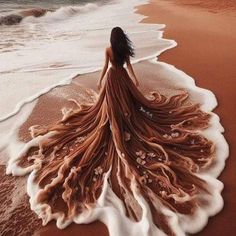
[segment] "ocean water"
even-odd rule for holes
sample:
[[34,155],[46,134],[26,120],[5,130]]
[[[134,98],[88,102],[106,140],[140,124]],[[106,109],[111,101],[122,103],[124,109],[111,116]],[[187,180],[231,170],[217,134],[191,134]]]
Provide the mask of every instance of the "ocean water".
[[110,1],[111,0],[49,0],[43,0],[39,1],[29,0],[1,0],[0,3],[1,8],[0,9],[0,13],[11,13],[16,10],[17,11],[20,9],[24,9],[39,8],[37,7],[43,8],[56,10],[57,9],[60,7],[65,6],[75,6],[84,4],[89,3],[104,4]]
[[[138,4],[147,2],[134,0],[127,1],[123,0],[112,1],[103,4],[92,2],[58,7],[54,12],[49,12],[44,16],[39,18],[31,17],[25,18],[20,24],[9,27],[2,25],[0,28],[0,77],[1,83],[0,94],[2,98],[0,102],[0,120],[3,120],[18,112],[24,103],[35,98],[44,91],[49,89],[61,83],[76,74],[86,73],[100,69],[103,64],[104,50],[109,44],[109,35],[112,28],[118,25],[124,28],[128,33],[136,48],[136,53],[135,62],[151,56],[154,52],[163,50],[173,45],[173,41],[161,39],[162,35],[161,29],[164,25],[150,25],[137,23],[144,17],[134,13],[133,7]],[[11,101],[6,107],[5,102],[9,100]],[[14,91],[14,99],[10,94]]]
[[[145,0],[81,1],[64,1],[60,0],[50,1],[40,1],[40,5],[34,1],[12,1],[0,1],[0,15],[16,14],[21,11],[39,7],[45,9],[53,10],[38,18],[31,16],[24,18],[20,24],[10,26],[0,25],[0,134],[0,151],[8,154],[8,158],[0,158],[0,163],[7,166],[7,174],[24,175],[15,167],[15,159],[24,147],[23,143],[18,140],[18,129],[31,113],[37,101],[38,97],[56,87],[69,84],[76,75],[97,71],[102,68],[104,61],[104,50],[109,44],[109,37],[111,29],[115,26],[120,26],[127,32],[135,47],[136,55],[132,62],[149,61],[159,68],[165,75],[176,83],[181,83],[185,88],[203,98],[202,109],[208,112],[212,111],[217,104],[214,94],[207,90],[196,87],[193,79],[175,67],[162,62],[156,62],[155,59],[160,53],[177,45],[175,41],[163,38],[164,24],[149,24],[139,23],[145,17],[135,13],[135,6],[149,2]],[[171,227],[177,235],[183,235],[187,232],[192,233],[196,232],[206,225],[208,217],[217,213],[223,206],[223,201],[220,193],[223,187],[222,183],[215,179],[221,172],[228,154],[228,147],[221,133],[224,131],[217,116],[213,114],[211,129],[204,132],[206,136],[215,141],[217,148],[217,160],[214,168],[204,173],[200,173],[200,177],[209,182],[212,187],[212,204],[205,209],[201,209],[191,218],[179,215],[163,207],[163,214],[169,216]],[[150,216],[150,211],[143,199],[137,192],[134,185],[134,195],[145,213],[139,223],[132,222],[124,216],[122,211],[118,211],[120,202],[106,183],[98,202],[98,206],[90,216],[83,216],[74,220],[78,223],[87,223],[95,219],[99,219],[107,225],[111,236],[123,236],[128,232],[129,236],[140,235],[144,236],[159,235],[164,235],[162,231],[155,227]],[[32,172],[28,180],[27,192],[31,199],[31,208],[37,212],[40,208],[34,198],[37,188],[31,181],[33,177]],[[57,226],[61,228],[65,227],[58,216]],[[109,220],[105,215],[110,215]]]

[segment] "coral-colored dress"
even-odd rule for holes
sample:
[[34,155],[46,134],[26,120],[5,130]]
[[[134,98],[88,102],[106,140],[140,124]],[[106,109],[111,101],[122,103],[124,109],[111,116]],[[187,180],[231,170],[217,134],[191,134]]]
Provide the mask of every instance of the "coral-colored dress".
[[31,172],[28,189],[31,200],[32,207],[45,224],[53,218],[58,219],[58,226],[64,227],[85,212],[97,206],[97,202],[101,195],[106,195],[108,187],[122,203],[126,216],[135,221],[139,221],[142,215],[143,207],[137,199],[137,195],[142,197],[150,208],[154,224],[168,235],[175,234],[162,208],[185,215],[191,215],[202,203],[198,197],[202,193],[207,191],[207,182],[197,176],[198,171],[207,166],[213,158],[214,148],[213,143],[196,131],[208,128],[210,115],[200,110],[200,105],[189,103],[187,91],[171,97],[166,97],[157,92],[153,92],[148,96],[144,96],[135,85],[124,67],[116,65],[112,60],[112,67],[109,68],[105,82],[100,91],[98,98],[94,104],[81,104],[71,113],[65,115],[61,121],[48,127],[39,127],[32,129],[32,142],[19,159],[18,165],[27,168]]

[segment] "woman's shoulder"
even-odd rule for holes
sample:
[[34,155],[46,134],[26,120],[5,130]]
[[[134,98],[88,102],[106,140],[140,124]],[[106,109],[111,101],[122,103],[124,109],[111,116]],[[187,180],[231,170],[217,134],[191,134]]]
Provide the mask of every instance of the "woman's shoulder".
[[113,60],[114,56],[113,57],[113,52],[111,47],[107,47],[106,50],[106,52],[108,56],[110,59],[111,60]]
[[111,47],[107,47],[105,51],[110,55],[112,52],[112,48]]

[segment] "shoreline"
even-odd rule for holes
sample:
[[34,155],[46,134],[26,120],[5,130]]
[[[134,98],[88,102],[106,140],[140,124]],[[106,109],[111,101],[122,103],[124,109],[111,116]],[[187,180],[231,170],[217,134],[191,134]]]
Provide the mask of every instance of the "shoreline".
[[235,11],[228,14],[228,10],[220,14],[213,11],[206,6],[199,5],[192,6],[182,3],[185,1],[176,1],[177,5],[173,1],[151,0],[150,3],[138,7],[136,12],[148,16],[141,22],[152,23],[163,23],[167,25],[164,31],[164,38],[173,39],[177,42],[177,47],[166,51],[159,56],[158,60],[170,64],[183,71],[195,79],[197,86],[211,90],[216,96],[218,101],[218,105],[214,112],[219,115],[222,124],[225,129],[224,135],[230,147],[230,155],[226,163],[225,168],[219,178],[224,184],[224,189],[222,193],[225,203],[223,210],[214,217],[209,218],[209,223],[200,233],[196,234],[200,236],[219,235],[225,234],[232,235],[236,232],[236,227],[234,223],[236,216],[236,207],[232,208],[232,206],[236,206],[236,202],[235,198],[236,194],[236,176],[235,178],[236,169],[232,157],[236,155],[236,151],[235,147],[236,141],[235,135],[236,129],[236,122],[234,121],[236,114],[234,107],[236,84],[234,80],[236,76],[236,68],[233,61],[236,54],[236,48],[234,44],[236,37],[236,31],[233,27],[236,23]]

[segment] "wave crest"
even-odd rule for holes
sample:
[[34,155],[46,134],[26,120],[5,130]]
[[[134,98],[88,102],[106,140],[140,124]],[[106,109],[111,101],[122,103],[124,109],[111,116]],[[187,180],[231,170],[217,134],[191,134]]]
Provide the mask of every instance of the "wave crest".
[[50,20],[57,21],[66,19],[80,13],[86,13],[92,10],[98,9],[98,5],[93,3],[86,3],[88,4],[77,6],[67,6],[61,7],[58,9],[54,11],[49,9],[37,8],[25,10],[17,13],[12,13],[8,15],[2,16],[0,16],[0,25],[14,25],[18,24],[23,21],[21,20],[28,21],[32,21],[32,19],[36,20],[36,18],[41,18],[45,20]]
[[[69,18],[74,16],[80,13],[86,13],[92,10],[94,10],[98,8],[98,5],[93,3],[88,3],[84,5],[74,6],[65,6],[61,7],[54,11],[47,11],[47,13],[39,20],[54,21],[62,21]],[[30,20],[29,18],[26,20]]]

